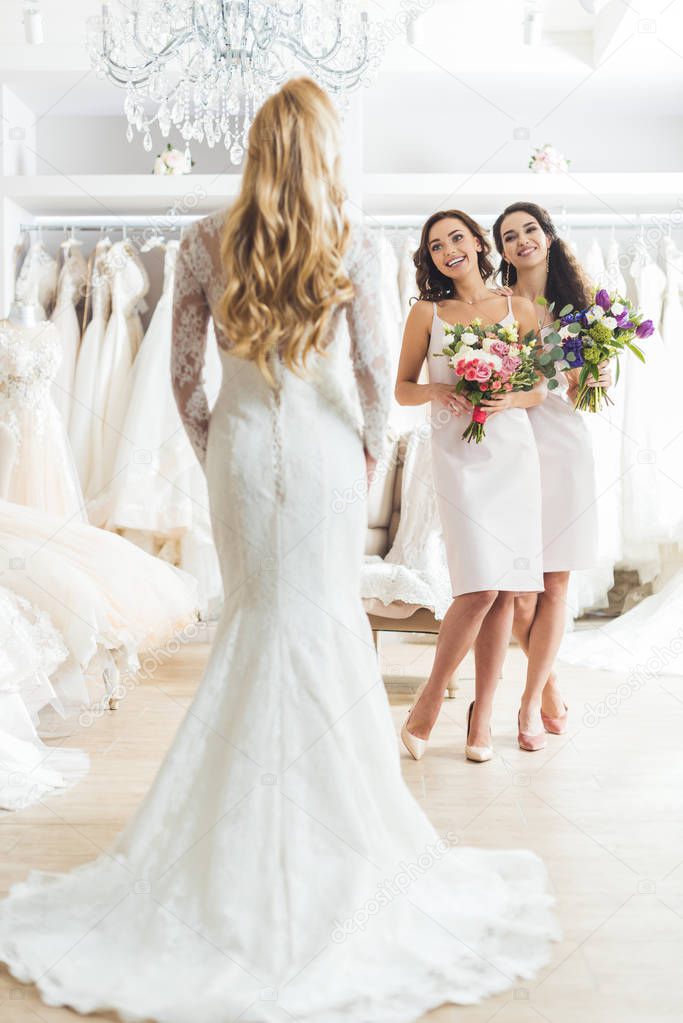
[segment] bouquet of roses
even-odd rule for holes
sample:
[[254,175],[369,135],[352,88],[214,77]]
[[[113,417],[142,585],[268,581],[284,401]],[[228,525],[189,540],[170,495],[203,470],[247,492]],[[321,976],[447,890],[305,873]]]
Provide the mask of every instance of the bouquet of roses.
[[[485,435],[485,425],[488,413],[481,406],[482,402],[505,392],[532,389],[538,381],[538,347],[535,334],[531,332],[520,341],[517,323],[507,326],[499,324],[483,327],[477,318],[469,325],[458,324],[445,326],[445,334],[453,339],[443,348],[441,355],[447,356],[458,378],[455,388],[456,392],[464,395],[475,406],[470,423],[462,435],[463,439],[480,443]],[[546,375],[552,375],[552,368],[541,370]]]
[[601,288],[595,294],[593,304],[584,310],[575,311],[572,306],[566,306],[561,310],[553,332],[545,338],[548,345],[562,346],[566,369],[580,368],[575,408],[585,411],[597,412],[602,408],[603,402],[612,403],[605,389],[599,386],[589,386],[589,377],[599,380],[599,365],[612,359],[616,359],[616,380],[619,375],[619,357],[627,348],[644,363],[645,357],[640,347],[635,343],[635,339],[644,340],[653,334],[654,328],[652,321],[644,318],[629,300]]

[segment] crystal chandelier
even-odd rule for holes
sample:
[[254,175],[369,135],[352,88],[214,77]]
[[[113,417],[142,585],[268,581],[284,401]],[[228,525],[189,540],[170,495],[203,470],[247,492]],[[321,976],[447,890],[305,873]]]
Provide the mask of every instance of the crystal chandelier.
[[255,110],[284,80],[299,72],[308,74],[343,103],[344,98],[380,60],[370,42],[367,14],[359,10],[354,0],[136,0],[115,0],[102,5],[101,16],[88,19],[88,50],[95,70],[126,90],[124,109],[128,121],[127,138],[131,142],[135,130],[143,135],[143,147],[149,152],[153,145],[151,131],[155,123],[164,139],[175,125],[186,144],[186,160],[191,160],[190,143],[206,141],[210,148],[222,141],[233,165],[241,164]]

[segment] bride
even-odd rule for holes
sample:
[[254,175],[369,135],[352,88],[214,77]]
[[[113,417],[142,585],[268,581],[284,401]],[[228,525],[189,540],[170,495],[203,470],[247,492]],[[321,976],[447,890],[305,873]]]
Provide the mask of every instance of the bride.
[[[213,526],[225,585],[225,602],[205,676],[148,796],[111,851],[67,874],[34,873],[0,904],[0,957],[19,980],[36,983],[45,1002],[82,1011],[113,1010],[126,1021],[275,1023],[286,1018],[305,1023],[406,1023],[443,1002],[471,1003],[534,975],[547,960],[556,929],[543,863],[532,852],[454,848],[436,833],[402,781],[396,738],[358,587],[367,515],[362,499],[339,504],[381,454],[391,388],[390,362],[376,307],[378,248],[370,232],[350,227],[344,217],[336,116],[327,95],[309,79],[296,79],[266,101],[253,122],[240,195],[231,211],[201,220],[188,231],[179,252],[175,298],[173,375],[179,409],[207,474]],[[210,417],[201,381],[206,324],[213,315],[223,366],[223,386]],[[348,336],[363,416],[363,433],[340,395],[333,355]]]

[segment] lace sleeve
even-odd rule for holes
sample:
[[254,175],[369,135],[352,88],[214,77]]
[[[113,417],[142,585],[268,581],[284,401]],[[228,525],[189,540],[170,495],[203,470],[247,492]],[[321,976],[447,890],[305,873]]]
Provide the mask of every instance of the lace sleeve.
[[204,465],[206,453],[210,412],[203,380],[203,372],[210,310],[205,292],[195,273],[192,263],[192,235],[188,234],[179,247],[175,273],[173,313],[171,371],[174,396],[183,424],[200,463]]
[[355,297],[346,309],[351,345],[352,362],[363,416],[365,447],[373,458],[380,459],[383,453],[392,392],[392,381],[389,346],[382,323],[377,292],[377,269],[380,264],[379,240],[368,230],[356,227],[347,262],[348,272],[355,289]]

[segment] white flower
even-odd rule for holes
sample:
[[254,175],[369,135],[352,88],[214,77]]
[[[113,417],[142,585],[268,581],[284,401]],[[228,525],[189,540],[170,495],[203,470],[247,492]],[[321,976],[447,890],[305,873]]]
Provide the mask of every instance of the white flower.
[[602,324],[610,330],[614,330],[617,326],[617,322],[615,318],[611,316],[605,316],[602,320]]
[[187,168],[187,162],[185,154],[176,149],[172,149],[164,152],[163,157],[164,161],[171,172],[172,173],[181,174],[186,172]]
[[605,313],[604,309],[599,305],[596,304],[588,310],[588,317],[591,322],[600,321],[604,317]]
[[457,353],[456,358],[457,361],[464,358],[468,362],[479,357],[480,352],[472,348],[467,345],[463,345]]
[[471,346],[476,345],[479,339],[477,335],[471,332],[465,332],[461,335],[461,339],[466,346]]
[[571,332],[569,328],[570,324],[566,324],[561,326],[558,333],[560,337],[563,341],[572,336]]
[[491,366],[495,370],[499,370],[502,365],[502,361],[500,357],[494,353],[489,352],[485,354],[481,353],[480,355],[481,361]]
[[509,355],[514,356],[519,355],[521,351],[521,346],[517,344],[510,344],[509,349]]
[[497,339],[487,337],[482,340],[482,347],[483,351],[487,353],[490,352],[491,344]]
[[626,308],[622,303],[616,302],[611,305],[611,311],[615,316],[619,316]]
[[165,163],[162,157],[158,156],[154,162],[153,173],[156,175],[163,175],[167,174],[167,168]]

